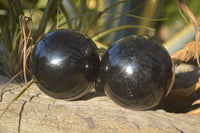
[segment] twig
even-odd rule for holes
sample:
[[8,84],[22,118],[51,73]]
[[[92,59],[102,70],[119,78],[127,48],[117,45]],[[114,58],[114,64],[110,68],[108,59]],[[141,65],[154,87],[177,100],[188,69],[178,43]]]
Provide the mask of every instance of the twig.
[[[23,72],[21,71],[19,72],[8,81],[2,88],[0,92],[0,95],[2,98],[1,94],[2,96],[3,92],[10,83]],[[3,99],[0,99],[0,103],[2,100]]]
[[8,103],[6,107],[0,115],[0,120],[2,117],[8,109],[12,103],[18,99],[28,88],[32,85],[34,81],[32,79],[21,91],[21,92],[17,95]]

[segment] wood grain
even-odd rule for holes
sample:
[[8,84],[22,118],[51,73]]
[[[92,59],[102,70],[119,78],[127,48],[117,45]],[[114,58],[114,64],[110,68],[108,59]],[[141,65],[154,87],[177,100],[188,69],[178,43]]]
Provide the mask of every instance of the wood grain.
[[[188,133],[200,131],[200,116],[193,116],[184,114],[180,114],[168,113],[161,109],[157,110],[139,111],[134,111],[127,109],[121,107],[115,104],[105,96],[101,94],[97,94],[91,93],[85,97],[79,100],[73,101],[57,100],[50,97],[42,93],[34,83],[29,89],[29,96],[26,91],[17,101],[15,101],[0,120],[0,133],[58,133],[133,133],[131,132],[145,133],[149,132],[154,133],[166,132],[175,133],[179,133],[181,132]],[[17,84],[11,83],[3,95],[3,100],[0,104],[0,114],[6,105],[22,88],[23,84]],[[31,101],[28,101],[30,94]]]

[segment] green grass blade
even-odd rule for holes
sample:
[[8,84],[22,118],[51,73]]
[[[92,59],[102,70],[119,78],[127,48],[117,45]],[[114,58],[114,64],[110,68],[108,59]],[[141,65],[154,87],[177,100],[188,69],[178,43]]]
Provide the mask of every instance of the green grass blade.
[[62,13],[66,20],[67,24],[70,29],[72,28],[72,24],[71,21],[69,21],[70,19],[69,15],[70,16],[67,10],[66,11],[62,3],[60,5],[60,9]]
[[156,30],[154,28],[146,27],[147,26],[133,25],[124,25],[122,26],[116,27],[102,32],[98,34],[93,37],[92,36],[92,40],[96,41],[100,39],[108,34],[112,33],[113,32],[125,29],[132,28],[140,28],[138,29],[142,28],[153,31]]
[[49,0],[46,7],[44,11],[44,13],[40,22],[40,24],[37,31],[36,32],[33,38],[34,42],[38,42],[42,37],[44,35],[48,20],[49,20],[52,15],[53,14],[55,13],[57,8],[56,7],[57,0]]
[[89,30],[91,30],[89,29],[93,27],[102,16],[102,15],[112,8],[117,6],[118,5],[132,0],[123,0],[118,2],[117,2],[104,9],[103,11],[99,12],[98,11],[95,15],[94,13],[95,16],[94,17],[89,24],[90,25],[86,28],[85,29],[83,32],[84,33],[88,33]]
[[[151,25],[151,21],[154,19],[152,19],[158,11],[157,9],[159,5],[160,2],[162,2],[162,0],[161,1],[159,0],[147,0],[147,1],[144,8],[142,15],[144,18],[146,18],[146,19],[142,19],[142,21],[140,23],[141,26],[149,26]],[[144,35],[146,32],[146,30],[144,29],[139,29],[138,32],[139,35]]]
[[32,80],[21,90],[22,91],[11,100],[3,111],[0,115],[0,120],[2,117],[11,105],[11,104],[19,98],[28,88],[32,85],[34,81]]
[[86,5],[86,0],[80,0],[80,5],[79,9],[80,7],[79,12],[79,16],[81,16],[79,20],[79,23],[77,29],[79,31],[81,31],[82,27],[83,22],[84,24],[85,19],[85,15],[82,15],[86,13],[86,8],[87,10]]

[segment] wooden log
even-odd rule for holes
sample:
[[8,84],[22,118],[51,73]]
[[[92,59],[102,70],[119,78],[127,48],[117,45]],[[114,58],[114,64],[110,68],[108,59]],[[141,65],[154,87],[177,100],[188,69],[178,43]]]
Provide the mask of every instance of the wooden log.
[[[133,111],[119,106],[114,103],[105,96],[97,94],[91,93],[82,99],[74,101],[57,100],[48,96],[40,91],[34,83],[29,89],[29,93],[25,92],[18,100],[14,102],[8,110],[0,120],[0,133],[45,133],[103,133],[128,133],[135,132],[144,133],[148,132],[155,133],[165,132],[176,133],[184,132],[185,133],[200,132],[200,116],[193,116],[184,114],[180,114],[168,113],[161,109],[157,110],[139,111]],[[15,84],[13,83],[8,86],[7,91],[4,92],[2,102],[0,102],[0,114],[10,100],[22,89],[23,85],[21,84]],[[29,97],[31,98],[31,101],[28,101]]]

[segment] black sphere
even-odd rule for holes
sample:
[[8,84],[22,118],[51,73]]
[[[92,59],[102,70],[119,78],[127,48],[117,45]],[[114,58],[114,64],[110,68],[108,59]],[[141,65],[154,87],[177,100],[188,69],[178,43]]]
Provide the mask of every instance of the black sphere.
[[50,96],[55,98],[73,100],[79,98],[90,91],[94,87],[94,83],[98,77],[100,66],[100,62],[99,57],[97,52],[97,48],[93,41],[88,37],[78,32],[71,30],[56,30],[45,35],[37,44],[34,49],[32,53],[31,64],[31,71],[33,78],[36,82],[41,90]]
[[174,81],[174,68],[170,56],[163,46],[159,45],[158,43],[154,41],[141,36],[129,36],[118,41],[111,47],[107,51],[102,58],[100,74],[101,83],[105,86],[105,92],[113,101],[122,106],[135,110],[144,110],[149,109],[158,105],[161,100],[168,94],[171,89],[172,85]]

